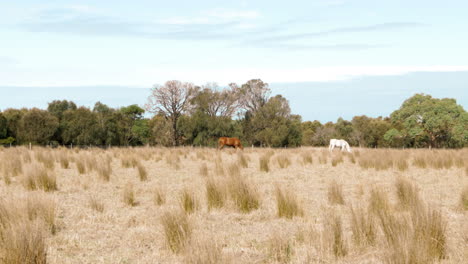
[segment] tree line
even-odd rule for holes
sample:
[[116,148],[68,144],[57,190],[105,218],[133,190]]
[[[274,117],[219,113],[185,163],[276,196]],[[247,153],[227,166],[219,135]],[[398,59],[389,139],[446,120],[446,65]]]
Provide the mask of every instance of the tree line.
[[[245,145],[277,147],[326,146],[331,138],[339,138],[347,140],[352,146],[371,147],[438,147],[459,148],[468,146],[468,113],[451,98],[438,99],[424,94],[416,94],[404,101],[400,108],[396,110],[388,117],[378,117],[356,116],[349,120],[339,119],[335,122],[303,121],[300,115],[292,114],[288,100],[281,95],[272,95],[268,84],[259,79],[253,79],[241,85],[232,83],[225,87],[219,87],[215,84],[200,86],[174,80],[153,87],[144,107],[133,105],[117,108],[110,107],[100,102],[96,103],[93,108],[79,107],[72,101],[64,100],[54,100],[48,104],[47,110],[37,109],[7,109],[0,113],[0,145],[14,144],[19,145],[23,144],[56,145],[129,146],[151,145],[168,146],[190,145],[197,146],[215,146],[220,136],[239,137]],[[145,112],[152,113],[152,118],[145,117]]]

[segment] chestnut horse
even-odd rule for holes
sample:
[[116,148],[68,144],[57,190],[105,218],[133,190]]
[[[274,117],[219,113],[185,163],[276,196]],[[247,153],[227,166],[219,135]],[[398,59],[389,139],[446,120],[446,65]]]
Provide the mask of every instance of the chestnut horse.
[[243,151],[243,147],[240,140],[238,138],[220,137],[218,141],[218,149],[222,149],[225,145],[233,147],[237,149],[238,148],[242,149]]

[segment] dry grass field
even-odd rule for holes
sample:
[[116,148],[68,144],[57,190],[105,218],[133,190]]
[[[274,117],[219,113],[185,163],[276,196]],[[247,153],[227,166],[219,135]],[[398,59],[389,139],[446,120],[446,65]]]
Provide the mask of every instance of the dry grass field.
[[80,150],[76,149],[12,148],[0,150],[0,263],[288,263],[468,263],[468,150],[412,150],[354,149],[354,154],[330,153],[324,148],[219,150],[204,148],[125,148]]

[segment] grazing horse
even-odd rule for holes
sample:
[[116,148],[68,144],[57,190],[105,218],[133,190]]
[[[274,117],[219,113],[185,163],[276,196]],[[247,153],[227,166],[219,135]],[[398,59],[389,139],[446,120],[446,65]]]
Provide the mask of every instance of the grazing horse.
[[237,149],[238,148],[242,149],[243,151],[243,147],[240,140],[238,138],[220,137],[218,141],[218,149],[222,149],[225,145],[233,147]]
[[349,152],[351,152],[350,146],[349,146],[348,142],[342,139],[332,139],[330,140],[329,151],[331,151],[336,147],[340,147],[342,152],[343,151],[346,149]]

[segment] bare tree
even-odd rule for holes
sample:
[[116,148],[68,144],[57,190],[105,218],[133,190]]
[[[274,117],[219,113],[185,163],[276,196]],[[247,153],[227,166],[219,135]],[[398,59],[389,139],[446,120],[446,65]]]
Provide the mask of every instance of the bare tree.
[[210,83],[203,86],[201,91],[197,95],[194,99],[192,103],[197,106],[197,108],[201,110],[207,114],[212,117],[218,116],[227,117],[232,117],[239,107],[238,96],[238,92],[231,87],[227,88],[221,90],[215,83]]
[[190,100],[191,100],[196,93],[196,88],[192,83],[182,82],[175,80],[167,81],[163,86],[155,85],[151,90],[151,94],[148,98],[147,104],[145,106],[146,110],[152,113],[164,113],[165,116],[170,119],[172,126],[172,142],[173,146],[177,146],[179,142],[179,136],[177,123],[182,114],[188,110]]
[[252,112],[256,112],[264,105],[265,105],[268,100],[271,93],[268,84],[259,79],[253,79],[239,87],[235,84],[230,84],[231,88],[239,93],[239,101],[241,105],[244,110]]

